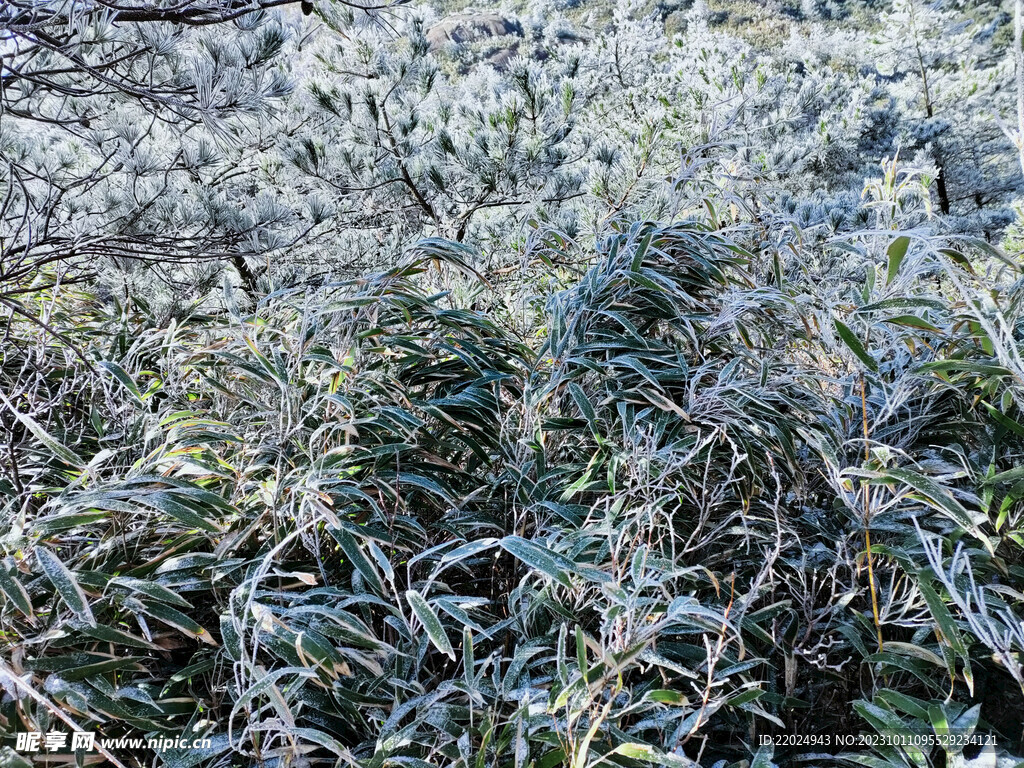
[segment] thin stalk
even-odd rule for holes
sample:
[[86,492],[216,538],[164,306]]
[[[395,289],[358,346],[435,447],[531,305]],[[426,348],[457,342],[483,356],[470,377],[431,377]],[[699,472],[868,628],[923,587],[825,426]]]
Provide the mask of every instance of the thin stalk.
[[1016,0],[1014,18],[1014,35],[1013,52],[1017,105],[1017,132],[1015,144],[1018,151],[1018,155],[1022,170],[1024,173],[1024,48],[1022,48],[1022,38],[1024,38],[1024,0]]
[[[883,652],[883,641],[881,629],[877,595],[873,573],[873,561],[871,545],[870,528],[871,516],[870,489],[867,482],[862,482],[865,537],[867,565],[873,617],[879,652]],[[864,444],[865,464],[870,460],[869,435],[866,400],[866,386],[863,372],[860,376],[860,393],[862,404],[862,422],[864,438]]]
[[676,741],[675,748],[687,743],[705,723],[704,719],[709,703],[710,696],[714,685],[714,674],[716,666],[722,655],[725,646],[728,629],[728,619],[734,604],[735,596],[735,572],[730,577],[730,598],[723,615],[723,621],[715,650],[712,652],[708,644],[707,684],[702,695],[702,703],[696,721],[684,738]]

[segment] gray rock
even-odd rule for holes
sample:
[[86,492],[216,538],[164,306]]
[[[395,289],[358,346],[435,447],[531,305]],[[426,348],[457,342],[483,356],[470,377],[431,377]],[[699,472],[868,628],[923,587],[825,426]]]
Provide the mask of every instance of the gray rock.
[[513,36],[523,37],[523,30],[519,21],[505,17],[501,14],[493,12],[468,12],[451,15],[441,20],[427,31],[426,38],[431,52],[436,52],[449,42],[460,43],[470,43],[493,37]]

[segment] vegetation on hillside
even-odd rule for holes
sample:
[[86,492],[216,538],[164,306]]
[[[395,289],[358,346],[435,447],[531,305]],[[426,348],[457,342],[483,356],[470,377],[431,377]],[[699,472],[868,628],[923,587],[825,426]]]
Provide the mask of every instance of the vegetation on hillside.
[[[744,4],[512,4],[498,12],[426,5],[365,9],[339,2],[58,3],[5,4],[0,129],[0,305],[5,316],[0,375],[0,763],[27,766],[35,755],[16,748],[16,732],[95,731],[102,751],[77,753],[78,764],[201,766],[699,767],[1016,765],[1024,749],[1024,276],[1021,272],[1021,163],[1012,8],[995,3],[808,3]],[[101,740],[136,736],[210,738],[203,749],[119,749]]]

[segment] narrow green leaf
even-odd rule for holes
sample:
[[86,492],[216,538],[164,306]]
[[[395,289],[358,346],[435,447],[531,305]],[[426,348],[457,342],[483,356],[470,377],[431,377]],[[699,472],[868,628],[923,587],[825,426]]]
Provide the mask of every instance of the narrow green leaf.
[[0,400],[7,406],[9,410],[36,438],[42,444],[56,456],[67,464],[78,469],[82,469],[88,464],[85,460],[72,450],[51,435],[31,417],[21,412],[17,408],[1,391]]
[[123,368],[115,362],[109,361],[101,361],[98,365],[113,375],[134,397],[139,403],[143,403],[144,399],[143,395],[135,383]]
[[582,675],[586,676],[588,671],[587,654],[587,650],[583,633],[578,624],[575,629],[576,652],[578,669]]
[[886,323],[930,331],[934,333],[941,333],[940,329],[931,323],[924,319],[914,315],[899,315],[899,316],[883,319]]
[[229,614],[222,614],[219,618],[222,642],[227,655],[234,661],[240,661],[242,657],[242,653],[241,638],[235,627],[233,617]]
[[23,615],[30,618],[33,616],[31,602],[28,594],[24,587],[16,577],[12,577],[8,572],[5,564],[0,561],[0,590]]
[[984,480],[983,484],[987,486],[1002,483],[1015,483],[1024,478],[1024,464],[996,474],[991,477]]
[[1016,262],[1000,249],[980,237],[962,235],[959,239],[970,244],[987,255],[1003,263],[1018,273],[1021,269],[1021,265]]
[[595,436],[598,434],[596,413],[593,407],[582,388],[574,382],[569,382],[568,387],[573,399],[590,426],[591,431]]
[[136,578],[123,576],[110,579],[109,586],[120,586],[132,591],[142,594],[159,601],[187,608],[193,607],[190,603],[175,592],[157,583]]
[[463,660],[464,674],[467,681],[471,686],[474,685],[475,675],[475,663],[472,630],[468,627],[463,627]]
[[626,743],[619,745],[605,755],[605,759],[612,755],[620,755],[624,757],[667,768],[699,768],[699,764],[683,755],[661,752],[651,745],[638,743]]
[[1024,427],[1016,421],[1010,418],[987,402],[981,400],[981,403],[992,418],[1002,426],[1018,435],[1024,436]]
[[221,533],[221,528],[211,520],[211,511],[184,494],[165,491],[159,491],[138,496],[137,501],[141,504],[156,509],[190,528],[194,528],[213,533]]
[[187,636],[201,641],[209,645],[217,646],[217,642],[212,637],[209,632],[196,622],[182,612],[161,603],[143,603],[142,611],[148,615],[178,630]]
[[834,322],[835,327],[841,339],[854,354],[872,371],[877,372],[879,367],[874,359],[867,351],[857,337],[849,327],[837,319]]
[[956,623],[946,604],[926,580],[922,579],[918,582],[918,587],[943,638],[947,642],[957,655],[969,662],[966,646]]
[[416,590],[410,589],[406,591],[406,597],[414,613],[426,632],[432,644],[441,652],[448,656],[453,661],[457,660],[452,646],[437,615],[425,599]]
[[289,736],[308,741],[328,750],[352,765],[357,764],[347,748],[325,731],[318,728],[291,727],[289,731]]
[[153,650],[159,650],[159,646],[142,638],[109,626],[98,624],[94,627],[87,627],[80,630],[81,634],[106,643],[113,643],[129,647]]
[[653,236],[655,231],[653,228],[642,238],[640,243],[637,247],[634,253],[630,268],[631,272],[637,272],[642,265]]
[[897,709],[913,717],[924,720],[928,720],[928,702],[912,697],[891,689],[883,689],[878,692],[877,697]]
[[139,663],[147,660],[146,656],[125,656],[90,664],[78,665],[61,673],[62,678],[67,681],[75,681],[106,674],[113,671],[130,667],[137,671],[145,671],[145,667]]
[[906,256],[910,242],[910,238],[906,236],[899,236],[890,245],[887,250],[888,262],[888,268],[886,284],[891,284]]
[[931,704],[928,709],[928,719],[932,727],[936,734],[943,736],[949,735],[950,731],[946,714],[941,707],[935,704]]
[[345,530],[332,528],[330,532],[338,542],[345,556],[352,565],[364,578],[372,589],[379,595],[385,594],[385,587],[377,570],[362,550],[355,538]]
[[914,297],[899,297],[884,300],[863,306],[857,309],[855,313],[860,314],[878,310],[895,309],[928,308],[937,311],[943,311],[947,306],[939,300]]
[[946,489],[932,479],[911,470],[892,468],[879,473],[877,477],[883,481],[895,481],[909,486],[919,498],[964,529],[974,535],[991,553],[993,549],[991,543],[981,530],[979,524],[983,519],[982,515],[973,515]]
[[[531,541],[515,536],[504,537],[500,543],[502,548],[529,566],[541,572],[566,587],[571,587],[571,582],[565,570],[575,570],[572,563],[565,558],[548,551]],[[566,568],[567,563],[571,568]]]
[[441,560],[441,564],[448,565],[473,556],[492,548],[499,543],[497,538],[484,538],[466,542],[442,556]]
[[34,551],[38,563],[65,603],[79,618],[91,626],[96,626],[96,622],[91,611],[87,598],[74,576],[60,560],[57,556],[42,546],[37,546]]

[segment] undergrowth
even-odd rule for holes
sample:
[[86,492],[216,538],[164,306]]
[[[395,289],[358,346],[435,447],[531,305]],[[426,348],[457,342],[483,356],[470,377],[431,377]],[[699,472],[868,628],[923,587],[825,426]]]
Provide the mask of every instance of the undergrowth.
[[1008,751],[1020,750],[1024,651],[1022,541],[1022,288],[1017,267],[984,243],[882,229],[812,244],[795,235],[776,248],[766,232],[695,220],[674,225],[634,224],[587,253],[563,239],[564,258],[590,268],[539,308],[532,338],[465,306],[439,284],[478,281],[454,250],[437,243],[393,269],[354,281],[269,295],[253,308],[159,319],[140,301],[102,301],[79,287],[31,294],[24,307],[65,329],[60,338],[21,316],[11,316],[2,364],[4,535],[0,728],[8,732],[72,725],[103,735],[208,733],[211,750],[107,758],[181,765],[536,766],[786,764],[802,753],[809,764],[953,765],[958,748],[881,746],[870,752],[829,747],[761,748],[762,735],[793,733],[994,733]]

